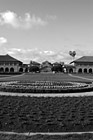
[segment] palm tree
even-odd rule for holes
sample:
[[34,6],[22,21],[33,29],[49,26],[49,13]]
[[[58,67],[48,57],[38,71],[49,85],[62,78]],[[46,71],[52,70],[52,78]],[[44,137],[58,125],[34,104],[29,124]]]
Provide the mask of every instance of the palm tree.
[[69,51],[69,55],[72,56],[73,60],[75,58],[76,52],[77,51]]

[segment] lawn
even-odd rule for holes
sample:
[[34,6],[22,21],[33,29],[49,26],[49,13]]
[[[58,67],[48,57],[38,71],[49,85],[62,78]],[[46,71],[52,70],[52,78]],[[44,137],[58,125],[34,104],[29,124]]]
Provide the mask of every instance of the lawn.
[[[0,82],[9,82],[9,84],[7,83],[0,83],[0,91],[9,92],[27,93],[67,93],[86,92],[93,91],[93,85],[90,87],[89,83],[93,82],[89,79],[87,79],[89,75],[84,75],[86,76],[80,74],[81,75],[74,75],[59,73],[55,74],[51,73],[37,73],[33,74],[31,73],[27,73],[29,74],[16,75],[14,76],[1,78]],[[10,84],[10,82],[14,82],[14,81],[18,83],[14,83]],[[90,78],[90,75],[89,76]],[[85,83],[87,84],[84,84]]]
[[[65,82],[63,81],[67,82],[71,81],[76,82],[89,82],[90,80],[78,78],[79,77],[73,77],[67,74],[59,73],[54,74],[52,73],[37,73],[33,74],[31,73],[27,73],[29,74],[17,75],[16,76],[14,75],[15,76],[5,78],[0,80],[1,81],[24,81],[22,82],[26,81],[30,81],[28,82],[32,81],[30,82],[35,81],[62,81]],[[93,75],[84,74],[86,75],[82,74],[74,74],[74,75],[83,77],[87,78],[91,78],[92,76]]]

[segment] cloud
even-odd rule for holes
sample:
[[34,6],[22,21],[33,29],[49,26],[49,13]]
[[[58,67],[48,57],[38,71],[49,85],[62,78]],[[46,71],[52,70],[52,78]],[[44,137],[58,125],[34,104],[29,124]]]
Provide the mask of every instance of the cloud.
[[34,26],[45,26],[47,23],[47,21],[45,21],[39,17],[37,17],[34,15],[31,16],[30,13],[25,13],[25,15],[23,19],[21,16],[19,16],[15,13],[11,11],[7,11],[5,12],[0,13],[0,25],[10,25],[15,28],[21,28],[28,29],[33,27]]
[[55,15],[47,15],[46,19],[47,17],[47,19],[56,20],[57,16]]
[[53,51],[43,51],[43,54],[46,55],[51,56],[55,55],[55,52]]
[[[28,63],[31,61],[29,60],[40,62],[40,63],[47,60],[52,63],[55,62],[61,62],[70,63],[72,60],[73,62],[73,60],[72,56],[69,55],[69,51],[68,49],[64,50],[66,49],[58,51],[46,50],[41,50],[36,48],[32,49],[26,48],[27,49],[23,48],[25,49],[21,48],[10,48],[6,46],[4,46],[0,52],[2,52],[2,54],[5,53],[3,54],[7,54],[7,53],[24,62],[24,63]],[[91,50],[86,50],[88,51],[85,50],[75,49],[76,53],[75,59],[77,59],[85,55],[90,55],[88,56],[92,55],[93,57],[93,50],[89,51]]]
[[31,60],[36,61],[41,63],[42,62],[48,60],[48,61],[53,63],[54,62],[65,62],[69,60],[70,58],[71,61],[71,58],[69,56],[68,52],[62,52],[64,51],[57,52],[49,50],[45,50],[45,51],[37,49],[38,48],[32,49],[24,49],[14,48],[10,48],[12,49],[7,49],[6,52],[11,55],[26,63],[29,63],[30,61]]
[[[55,62],[62,62],[69,63],[74,60],[73,59],[69,54],[69,52],[66,48],[66,50],[55,51],[49,50],[42,50],[35,48],[33,49],[13,48],[2,47],[2,50],[0,52],[2,52],[3,55],[3,51],[5,55],[7,53],[16,58],[24,62],[24,63],[28,63],[31,61],[29,60],[36,61],[42,63],[42,62],[47,60],[52,63]],[[92,55],[93,57],[93,49],[91,52],[87,50],[88,51],[84,50],[86,51],[83,50],[75,49],[76,53],[75,59],[77,59],[85,55]]]
[[3,37],[0,37],[0,45],[7,43],[7,39]]

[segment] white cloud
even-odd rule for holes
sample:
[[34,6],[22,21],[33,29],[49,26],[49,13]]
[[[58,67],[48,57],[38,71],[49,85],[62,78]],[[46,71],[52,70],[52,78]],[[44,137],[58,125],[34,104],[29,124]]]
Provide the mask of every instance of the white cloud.
[[[54,62],[62,62],[69,63],[74,60],[73,59],[69,54],[69,51],[67,50],[56,51],[48,50],[42,50],[35,48],[36,49],[31,49],[27,48],[29,49],[17,48],[12,48],[2,47],[2,50],[1,49],[0,53],[2,52],[3,55],[3,53],[5,54],[7,53],[24,62],[25,63],[29,63],[30,61],[31,60],[39,62],[42,62],[48,60],[48,61],[53,63]],[[78,49],[74,50],[76,51],[76,54],[75,59],[77,59],[85,55],[92,55],[93,57],[93,51],[91,51],[91,52],[87,50],[88,51],[84,50],[86,51],[82,50],[84,51]]]
[[55,52],[53,51],[43,51],[43,54],[48,55],[55,55]]
[[24,49],[14,48],[10,48],[12,49],[7,49],[6,52],[11,55],[26,63],[29,63],[30,61],[31,60],[39,62],[42,62],[47,60],[53,63],[54,62],[64,62],[68,61],[69,57],[71,59],[69,56],[68,52],[62,52],[64,51],[57,52],[49,50],[50,51],[43,51],[36,48],[34,49]]
[[20,15],[19,17],[16,13],[9,11],[4,12],[0,13],[0,24],[3,25],[10,25],[15,28],[19,28],[18,27],[26,29],[32,28],[34,26],[39,26],[37,25],[41,26],[45,26],[47,23],[48,22],[43,20],[39,17],[37,17],[34,15],[31,16],[29,13],[25,13],[25,15],[23,19]]
[[47,19],[56,20],[57,16],[55,15],[47,15]]
[[[25,63],[29,63],[30,61],[31,60],[39,62],[42,62],[48,60],[48,61],[53,63],[54,62],[62,62],[69,63],[74,60],[73,59],[69,54],[69,51],[68,50],[64,50],[63,52],[63,50],[56,52],[57,51],[47,50],[40,50],[36,48],[34,49],[30,49],[16,48],[12,48],[2,47],[2,50],[0,52],[2,52],[2,54],[5,53],[3,54],[7,54],[7,53],[24,62]],[[76,52],[75,60],[76,59],[77,59],[85,55],[92,55],[93,57],[93,51],[89,52],[91,51],[86,51],[78,50],[79,49],[75,50]]]
[[0,37],[0,45],[5,44],[3,43],[7,43],[7,39],[3,37]]

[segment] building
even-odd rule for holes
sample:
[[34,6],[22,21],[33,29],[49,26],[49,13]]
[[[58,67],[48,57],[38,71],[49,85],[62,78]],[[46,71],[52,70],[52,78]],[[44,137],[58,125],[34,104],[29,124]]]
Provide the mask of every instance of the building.
[[93,56],[84,56],[80,58],[71,62],[72,63],[74,64],[75,68],[75,72],[78,73],[93,73]]
[[54,61],[53,66],[58,66],[59,65],[63,66],[64,64],[64,62],[55,62]]
[[40,68],[40,72],[52,72],[52,66],[53,66],[50,62],[46,61],[45,61],[41,64]]
[[76,71],[76,67],[74,65],[70,64],[65,64],[64,63],[63,68],[64,73],[75,73]]
[[7,54],[8,55],[0,55],[0,73],[14,73],[23,72],[23,67],[22,69],[23,64],[24,63],[14,58]]
[[40,63],[34,61],[30,61],[30,68],[32,66],[36,66],[40,68]]
[[40,72],[40,63],[34,61],[30,61],[29,68],[29,72]]
[[19,69],[19,72],[22,72],[20,73],[25,72],[25,73],[29,72],[29,64],[22,64]]

